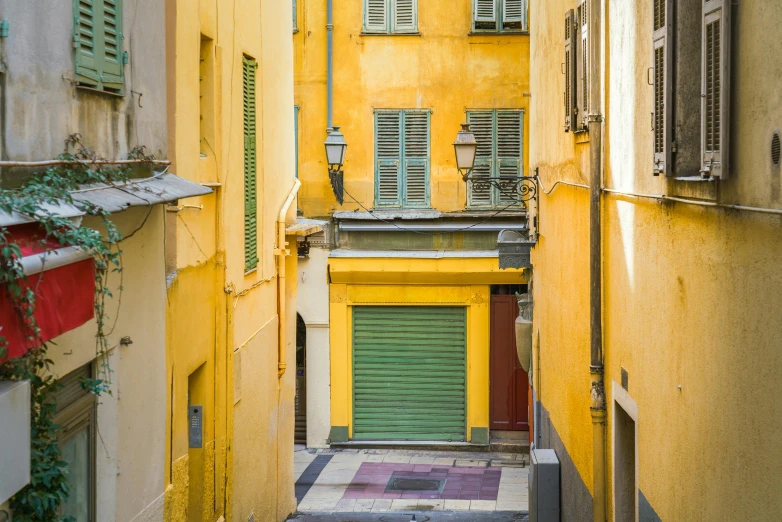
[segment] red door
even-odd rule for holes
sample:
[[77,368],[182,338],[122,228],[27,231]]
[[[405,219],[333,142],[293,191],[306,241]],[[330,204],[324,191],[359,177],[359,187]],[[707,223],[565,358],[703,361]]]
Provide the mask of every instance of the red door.
[[490,430],[529,431],[528,396],[528,376],[519,363],[516,350],[515,335],[515,320],[518,315],[518,305],[516,297],[512,295],[492,295],[491,300],[490,389]]

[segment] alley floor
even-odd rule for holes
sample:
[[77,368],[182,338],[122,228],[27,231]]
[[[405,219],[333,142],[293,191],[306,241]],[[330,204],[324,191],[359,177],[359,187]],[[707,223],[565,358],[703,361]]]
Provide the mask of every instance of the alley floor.
[[[290,519],[304,522],[349,520],[354,521],[396,520],[397,515],[409,521],[414,513],[418,521],[463,521],[482,520],[495,522],[525,520],[528,507],[527,481],[529,456],[525,454],[373,449],[349,449],[309,450],[297,445],[295,455],[296,493],[299,513]],[[355,514],[347,519],[339,516],[349,513]]]

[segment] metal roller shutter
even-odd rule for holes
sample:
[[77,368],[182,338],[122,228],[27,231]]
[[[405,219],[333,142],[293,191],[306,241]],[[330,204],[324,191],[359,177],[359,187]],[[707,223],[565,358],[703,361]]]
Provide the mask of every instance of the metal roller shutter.
[[466,310],[462,307],[367,307],[353,308],[353,440],[397,440],[464,441],[466,429]]

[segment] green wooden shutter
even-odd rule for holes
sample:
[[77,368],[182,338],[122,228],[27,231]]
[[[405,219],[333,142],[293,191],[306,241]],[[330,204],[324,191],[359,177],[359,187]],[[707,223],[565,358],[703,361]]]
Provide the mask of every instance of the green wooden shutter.
[[401,201],[401,145],[402,123],[401,111],[390,112],[386,111],[376,112],[375,121],[375,159],[376,163],[375,172],[375,180],[376,206],[399,206]]
[[589,106],[589,53],[588,30],[588,4],[587,0],[582,0],[577,11],[577,24],[576,39],[578,50],[578,84],[577,88],[578,92],[578,112],[576,124],[576,129],[586,129]]
[[[476,153],[475,166],[471,173],[470,178],[488,178],[494,174],[494,144],[495,140],[493,111],[483,111],[481,112],[468,112],[467,117],[470,128],[475,135],[478,146]],[[472,207],[487,207],[492,205],[492,192],[490,187],[469,183],[468,205]]]
[[[496,111],[496,153],[498,169],[498,174],[503,177],[513,177],[518,178],[522,173],[523,119],[523,111]],[[505,207],[513,204],[513,200],[507,196],[516,190],[515,182],[511,181],[503,184],[502,190],[494,188],[493,201],[495,205]]]
[[475,22],[493,23],[496,24],[497,18],[496,4],[495,0],[474,0],[473,13]]
[[653,40],[654,56],[653,60],[654,82],[653,126],[654,137],[653,142],[654,146],[653,167],[655,175],[663,174],[667,176],[673,175],[672,162],[673,108],[672,98],[673,42],[673,0],[654,0],[653,7]]
[[466,401],[466,332],[465,309],[461,307],[353,307],[353,440],[391,440],[464,441],[466,429],[465,405]]
[[701,139],[702,163],[702,174],[724,179],[728,177],[728,167],[730,107],[730,96],[731,2],[727,0],[703,0],[702,48]]
[[245,270],[255,269],[258,263],[258,244],[257,233],[258,229],[257,208],[257,160],[256,149],[257,145],[256,116],[256,61],[243,56],[243,119],[244,141],[244,207],[245,211],[244,226],[245,252]]
[[104,88],[119,90],[123,87],[122,16],[121,8],[122,8],[121,0],[101,0],[103,12],[103,51],[104,55],[102,71],[102,83]]
[[417,0],[392,0],[394,5],[393,28],[393,32],[397,33],[416,32],[417,30]]
[[426,112],[404,112],[404,151],[403,155],[404,169],[403,173],[404,185],[404,207],[427,207],[429,203],[429,169],[430,165],[429,142],[429,122],[430,114]]
[[101,38],[100,28],[96,26],[95,4],[93,0],[73,0],[74,24],[73,44],[75,51],[75,70],[78,81],[91,85],[97,85],[100,81],[100,76],[98,68],[98,42]]
[[526,17],[526,2],[523,0],[504,0],[503,5],[503,28],[520,30],[525,28],[523,22]]
[[388,0],[365,0],[365,32],[372,33],[383,33],[388,32],[388,13],[387,4]]
[[575,44],[576,40],[575,36],[576,24],[574,10],[570,10],[566,13],[565,22],[565,63],[564,67],[565,75],[565,91],[564,95],[565,115],[565,131],[576,130],[575,119],[575,113],[577,105],[577,99],[576,76],[577,65]]

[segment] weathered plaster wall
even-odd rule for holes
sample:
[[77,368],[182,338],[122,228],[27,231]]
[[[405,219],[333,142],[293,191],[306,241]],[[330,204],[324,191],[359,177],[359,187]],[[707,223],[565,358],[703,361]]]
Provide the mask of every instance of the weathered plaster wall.
[[[466,203],[466,185],[457,174],[452,144],[467,109],[490,108],[529,108],[529,98],[523,96],[529,89],[529,35],[471,35],[472,0],[446,0],[419,2],[419,36],[362,36],[363,0],[342,0],[334,3],[334,124],[340,126],[348,144],[345,172],[345,189],[367,207],[374,206],[374,108],[427,108],[433,110],[431,121],[431,204],[441,210],[462,210]],[[300,206],[307,216],[325,216],[335,210],[359,208],[348,196],[342,208],[335,202],[328,179],[323,146],[326,124],[326,1],[297,3],[299,33],[295,35],[296,104],[301,106],[300,121],[299,174],[303,183]],[[525,137],[529,127],[525,118]],[[524,159],[528,151],[525,140]]]
[[[118,323],[108,339],[112,349],[108,355],[111,369],[111,394],[103,395],[98,402],[98,437],[96,452],[97,516],[99,520],[161,520],[164,488],[165,406],[160,399],[165,393],[165,276],[163,266],[163,207],[157,206],[151,208],[135,208],[113,216],[124,236],[138,230],[133,236],[122,242],[123,258],[123,291],[119,290],[120,281],[117,273],[110,276],[110,287],[115,298],[107,301],[108,315]],[[95,358],[95,322],[90,322],[55,339],[49,352],[57,376],[61,377]],[[100,228],[100,222],[91,218],[85,220],[84,225]],[[127,346],[120,345],[120,339],[129,336],[133,343]]]
[[329,251],[321,248],[311,248],[309,258],[299,259],[298,268],[298,311],[306,325],[306,365],[307,391],[306,395],[307,407],[307,447],[326,447],[331,425],[330,421],[329,342],[329,299],[328,280],[326,270]]
[[[719,519],[721,512],[740,509],[743,520],[766,520],[780,509],[780,480],[773,470],[782,462],[782,454],[772,435],[780,430],[779,371],[782,335],[776,326],[782,318],[779,296],[782,286],[775,255],[782,247],[782,223],[778,217],[605,194],[603,198],[603,250],[605,359],[609,412],[608,477],[612,477],[612,382],[620,382],[621,367],[629,372],[629,394],[638,406],[638,474],[642,516],[667,520]],[[649,126],[653,88],[647,84],[646,71],[652,63],[651,0],[631,2],[606,1],[608,33],[604,41],[609,72],[605,75],[606,157],[604,183],[611,188],[642,193],[690,196],[713,201],[780,208],[779,175],[770,165],[770,135],[782,119],[776,79],[782,71],[772,57],[782,52],[782,44],[766,38],[761,28],[782,20],[782,6],[766,4],[755,9],[734,8],[732,143],[732,179],[718,182],[678,182],[652,176],[652,133]],[[535,326],[540,356],[537,393],[582,481],[592,490],[592,443],[589,407],[588,196],[586,189],[561,186],[540,201],[540,241],[535,250]],[[561,30],[565,11],[576,6],[572,1],[533,2],[532,7],[533,106],[531,110],[531,166],[540,166],[540,176],[548,189],[558,180],[586,183],[588,147],[562,131],[564,78],[559,70],[564,50]],[[576,506],[575,499],[565,496],[568,510]],[[612,483],[608,482],[608,499],[612,498]],[[553,107],[559,108],[556,119],[551,117]]]
[[[291,1],[199,1],[169,0],[167,53],[169,61],[169,140],[177,173],[195,181],[216,185],[215,194],[187,202],[203,208],[186,208],[167,217],[169,255],[167,259],[170,334],[168,340],[169,427],[171,444],[167,461],[167,520],[215,520],[222,514],[228,520],[246,519],[253,512],[257,520],[282,520],[296,508],[293,487],[294,375],[296,303],[296,255],[287,258],[286,303],[284,318],[289,369],[280,381],[277,377],[278,345],[277,267],[274,254],[277,216],[294,183],[293,124],[293,67],[290,29]],[[259,267],[245,274],[243,225],[244,221],[242,55],[256,59],[257,150]],[[189,380],[205,398],[205,450],[188,450],[186,412],[189,376],[198,369],[208,376]],[[294,202],[286,219],[293,221],[296,206]],[[207,123],[202,137],[201,117]]]

